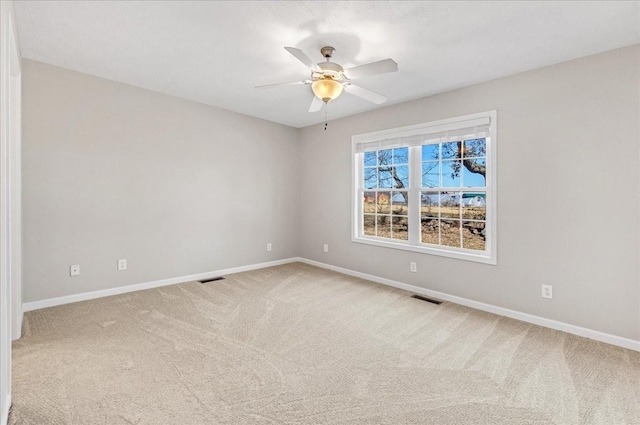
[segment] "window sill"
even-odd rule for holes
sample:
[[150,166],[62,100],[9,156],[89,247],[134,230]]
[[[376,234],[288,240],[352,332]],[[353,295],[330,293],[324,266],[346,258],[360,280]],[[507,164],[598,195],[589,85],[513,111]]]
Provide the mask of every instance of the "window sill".
[[495,254],[492,256],[486,253],[478,253],[468,250],[441,249],[433,247],[412,245],[404,244],[376,238],[352,237],[352,242],[388,248],[414,252],[451,258],[480,263],[492,265],[497,265]]

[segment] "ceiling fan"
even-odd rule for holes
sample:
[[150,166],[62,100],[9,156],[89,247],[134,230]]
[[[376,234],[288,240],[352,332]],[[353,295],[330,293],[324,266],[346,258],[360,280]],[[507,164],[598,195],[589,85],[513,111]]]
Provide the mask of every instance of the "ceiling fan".
[[323,102],[327,103],[336,98],[344,91],[376,104],[381,104],[386,101],[387,97],[353,84],[351,81],[358,78],[398,71],[398,64],[391,59],[386,59],[345,69],[340,65],[330,61],[336,49],[330,46],[325,46],[319,49],[326,61],[315,64],[302,50],[291,47],[285,47],[285,49],[311,70],[311,79],[291,82],[258,86],[255,88],[269,88],[286,85],[311,85],[314,96],[308,112],[317,112],[322,108]]

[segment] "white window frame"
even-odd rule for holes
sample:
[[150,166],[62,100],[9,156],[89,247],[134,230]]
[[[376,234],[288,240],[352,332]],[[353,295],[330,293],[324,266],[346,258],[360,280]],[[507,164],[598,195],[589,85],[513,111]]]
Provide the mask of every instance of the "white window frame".
[[[351,213],[352,242],[446,257],[493,265],[497,265],[497,167],[497,111],[493,110],[464,116],[356,135],[352,136],[352,209]],[[452,129],[468,127],[470,122],[489,118],[489,130],[490,136],[486,138],[486,174],[485,178],[486,192],[486,237],[485,251],[481,251],[438,245],[425,245],[420,242],[420,232],[415,230],[420,228],[420,194],[423,190],[422,186],[422,175],[421,156],[417,153],[421,146],[409,147],[409,156],[409,241],[404,241],[363,235],[363,211],[362,192],[367,190],[363,188],[363,153],[357,151],[357,145],[433,133],[443,128]]]

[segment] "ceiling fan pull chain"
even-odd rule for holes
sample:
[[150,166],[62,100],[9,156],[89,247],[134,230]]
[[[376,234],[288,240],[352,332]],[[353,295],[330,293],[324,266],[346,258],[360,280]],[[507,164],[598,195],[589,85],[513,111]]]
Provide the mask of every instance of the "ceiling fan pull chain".
[[325,124],[324,129],[326,132],[328,124],[327,116],[328,102],[325,102]]

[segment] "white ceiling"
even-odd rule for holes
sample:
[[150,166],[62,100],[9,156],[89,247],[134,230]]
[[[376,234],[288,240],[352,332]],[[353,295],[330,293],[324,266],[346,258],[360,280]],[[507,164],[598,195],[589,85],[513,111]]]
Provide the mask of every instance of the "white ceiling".
[[399,72],[362,78],[355,83],[388,96],[387,104],[377,106],[346,93],[329,104],[328,117],[333,119],[621,47],[640,42],[640,1],[592,1],[518,2],[474,1],[453,2],[435,1],[296,2],[112,1],[15,1],[15,7],[20,46],[23,57],[185,98],[295,127],[302,127],[325,121],[323,112],[307,113],[313,95],[309,86],[289,86],[257,91],[253,86],[309,78],[309,70],[282,48],[286,46],[298,47],[317,62],[323,61],[319,48],[329,44],[337,49],[333,60],[346,68],[390,57],[399,64]]

